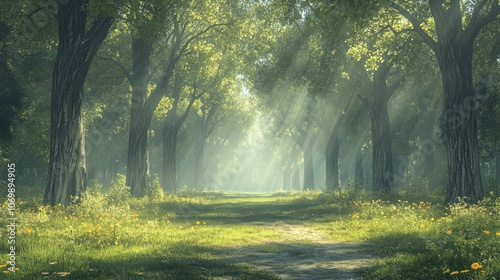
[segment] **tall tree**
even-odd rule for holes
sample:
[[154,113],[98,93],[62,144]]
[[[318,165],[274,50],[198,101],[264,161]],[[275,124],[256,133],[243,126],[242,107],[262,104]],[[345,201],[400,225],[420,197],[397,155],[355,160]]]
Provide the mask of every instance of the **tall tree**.
[[88,10],[89,0],[74,0],[72,1],[58,1],[57,6],[58,36],[59,40],[58,51],[53,70],[52,85],[51,109],[50,150],[50,159],[47,185],[44,196],[44,203],[55,205],[60,203],[67,204],[71,202],[72,197],[79,197],[86,189],[86,171],[84,133],[84,122],[82,108],[84,96],[83,87],[90,65],[113,22],[113,17],[100,14],[95,17],[90,24]]
[[432,50],[436,56],[439,66],[442,78],[444,94],[444,110],[441,116],[444,143],[446,150],[448,165],[448,181],[445,199],[446,204],[455,201],[460,197],[466,197],[473,201],[477,201],[483,197],[483,189],[479,164],[477,116],[476,107],[476,98],[473,85],[473,77],[472,73],[474,42],[481,30],[500,15],[500,6],[497,0],[480,0],[475,3],[466,3],[462,4],[460,0],[428,0],[430,11],[433,19],[435,36],[422,28],[422,22],[409,9],[392,1],[390,5],[400,14],[410,22],[414,30]]
[[403,75],[387,87],[387,79],[391,66],[385,61],[378,64],[377,68],[371,76],[361,63],[360,64],[362,87],[362,93],[358,96],[369,110],[371,119],[371,127],[373,150],[373,159],[372,163],[373,179],[373,193],[387,193],[391,191],[394,183],[393,170],[393,161],[392,156],[390,123],[387,108],[387,104],[390,98],[399,86],[402,80]]

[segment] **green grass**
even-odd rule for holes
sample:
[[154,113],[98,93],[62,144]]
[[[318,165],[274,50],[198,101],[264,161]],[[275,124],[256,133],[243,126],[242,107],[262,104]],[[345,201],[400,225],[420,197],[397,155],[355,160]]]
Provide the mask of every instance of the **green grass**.
[[[81,204],[64,207],[48,207],[40,204],[40,198],[20,198],[16,237],[16,266],[20,271],[3,275],[7,279],[61,278],[61,272],[67,279],[209,279],[217,277],[229,277],[235,279],[277,279],[272,271],[260,271],[248,265],[231,265],[230,248],[252,248],[262,253],[284,253],[296,256],[306,255],[302,244],[280,243],[286,237],[268,225],[284,223],[321,230],[335,242],[362,242],[362,248],[380,259],[374,265],[359,272],[367,279],[494,279],[500,279],[500,220],[498,216],[500,201],[486,199],[479,205],[458,204],[448,207],[438,204],[434,198],[414,198],[408,201],[401,197],[394,197],[387,201],[375,200],[366,194],[309,192],[251,195],[211,193],[206,194],[185,193],[174,196],[156,196],[152,198],[135,199],[128,196],[121,182],[106,193],[92,189]],[[5,258],[8,251],[7,232],[4,228],[0,242],[0,251]],[[471,265],[477,262],[484,268],[472,270]],[[458,270],[457,276],[450,274]]]

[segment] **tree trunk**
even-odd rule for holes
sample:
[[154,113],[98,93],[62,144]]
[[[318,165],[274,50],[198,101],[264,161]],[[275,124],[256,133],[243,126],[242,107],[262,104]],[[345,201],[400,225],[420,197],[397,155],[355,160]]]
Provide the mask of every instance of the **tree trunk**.
[[362,81],[364,86],[365,96],[359,96],[365,105],[369,108],[371,121],[372,153],[373,153],[372,162],[372,171],[373,181],[372,190],[375,195],[380,194],[387,194],[392,190],[394,182],[392,154],[391,144],[392,140],[388,113],[387,108],[387,104],[390,98],[403,80],[405,76],[401,76],[389,86],[387,86],[387,76],[391,67],[386,61],[378,63],[378,67],[371,78],[363,64],[360,64],[362,72],[364,72]]
[[163,188],[166,193],[176,193],[177,189],[177,172],[176,149],[178,128],[177,128],[174,120],[173,122],[171,117],[167,117],[163,125],[163,150],[162,179],[161,184]]
[[331,191],[339,190],[339,139],[337,129],[334,129],[330,137],[329,141],[327,145],[325,154],[326,160],[326,190]]
[[102,17],[95,20],[88,31],[86,31],[87,19],[87,14],[84,8],[89,0],[74,0],[64,4],[57,3],[58,11],[57,15],[59,44],[58,50],[53,70],[51,104],[50,151],[50,158],[47,184],[44,195],[44,203],[53,205],[60,204],[69,204],[73,197],[80,197],[86,189],[86,172],[83,107],[84,93],[83,86],[91,63],[104,39],[113,21],[111,17]]
[[131,119],[129,135],[129,141],[127,163],[127,168],[126,183],[130,188],[131,194],[136,197],[142,197],[147,194],[150,186],[149,184],[150,180],[150,169],[148,137],[148,126],[146,126],[141,118],[140,119],[142,108],[132,108]]
[[133,70],[130,81],[132,86],[132,99],[130,115],[129,141],[128,148],[127,167],[126,184],[130,187],[131,194],[136,197],[143,197],[148,191],[150,187],[150,168],[148,140],[148,134],[149,124],[145,118],[145,104],[147,96],[148,78],[148,73],[150,54],[150,44],[141,38],[132,37],[132,60]]
[[477,133],[476,103],[472,80],[472,44],[464,44],[450,40],[439,43],[437,55],[441,71],[445,98],[444,111],[441,116],[441,122],[443,133],[443,140],[446,150],[448,166],[448,184],[445,199],[445,203],[457,201],[459,197],[466,197],[472,201],[477,201],[483,198],[483,191],[480,172]]
[[304,182],[303,189],[306,190],[314,190],[314,178],[313,157],[313,149],[314,141],[311,139],[307,140],[306,139],[306,144],[305,144],[303,149],[304,157]]
[[397,81],[388,88],[386,82],[390,67],[386,62],[381,62],[374,74],[373,79],[369,85],[368,95],[366,99],[370,111],[373,152],[372,170],[373,181],[372,190],[374,194],[384,194],[388,193],[392,190],[394,182],[393,173],[393,166],[391,145],[392,141],[389,118],[387,108],[387,104],[391,96],[400,84]]
[[387,103],[385,102],[380,102],[374,106],[371,111],[372,132],[373,150],[373,160],[372,164],[373,176],[373,193],[388,193],[392,190],[393,184],[393,164],[392,162],[391,135],[389,119],[387,109]]
[[361,146],[359,146],[356,153],[355,160],[355,177],[354,175],[355,180],[354,185],[356,190],[361,190],[364,186],[363,167],[362,169],[363,156],[361,148]]

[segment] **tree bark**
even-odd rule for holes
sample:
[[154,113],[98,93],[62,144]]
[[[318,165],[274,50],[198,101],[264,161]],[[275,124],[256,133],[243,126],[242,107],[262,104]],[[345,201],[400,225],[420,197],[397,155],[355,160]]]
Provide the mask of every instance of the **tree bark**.
[[145,105],[149,80],[148,75],[148,71],[150,60],[151,45],[141,38],[137,37],[132,37],[132,61],[133,71],[130,80],[132,87],[132,99],[130,115],[129,142],[128,146],[127,167],[126,184],[130,187],[131,194],[136,197],[142,197],[147,194],[150,187],[150,168],[148,138],[148,131],[149,125],[144,117],[145,115]]
[[354,175],[355,180],[354,185],[356,190],[361,190],[364,186],[363,167],[362,168],[363,156],[364,158],[361,148],[361,146],[359,146],[356,153],[355,160],[355,177]]
[[372,164],[373,176],[373,193],[389,193],[393,187],[393,168],[391,142],[392,143],[389,119],[387,109],[387,101],[379,102],[372,107],[371,114],[372,130],[373,152],[373,160]]
[[313,156],[313,151],[314,141],[311,139],[307,139],[305,144],[303,148],[304,160],[304,182],[303,189],[306,190],[314,190],[315,187],[314,182],[314,177]]
[[73,197],[80,197],[86,189],[86,170],[83,107],[84,93],[83,86],[91,63],[101,44],[105,39],[113,21],[112,17],[102,17],[95,19],[88,31],[86,30],[87,20],[87,13],[84,9],[89,0],[73,0],[63,4],[57,3],[58,13],[57,12],[59,46],[53,70],[51,104],[50,151],[50,158],[47,184],[44,195],[44,203],[52,205],[61,204],[69,204]]
[[483,194],[479,161],[478,142],[477,138],[476,103],[472,80],[472,44],[463,44],[450,39],[450,43],[446,41],[439,44],[437,55],[442,77],[445,99],[444,111],[441,116],[441,124],[443,132],[443,140],[446,150],[448,166],[448,184],[445,199],[445,203],[457,201],[459,197],[466,197],[472,201],[482,200]]
[[177,163],[176,159],[177,137],[178,129],[175,122],[168,115],[163,125],[163,150],[162,173],[162,177],[161,184],[163,188],[166,193],[175,193],[177,190]]
[[339,144],[338,129],[334,129],[330,137],[329,141],[327,145],[325,154],[326,160],[326,190],[331,191],[339,190]]
[[392,150],[391,145],[392,141],[389,118],[387,108],[387,103],[394,92],[402,81],[403,76],[388,87],[386,82],[390,67],[386,61],[379,64],[371,79],[363,65],[361,69],[364,73],[364,77],[363,81],[365,90],[365,95],[360,97],[364,104],[369,108],[371,121],[372,150],[373,154],[372,166],[373,180],[372,190],[374,194],[384,194],[388,193],[392,190],[394,182],[393,171]]

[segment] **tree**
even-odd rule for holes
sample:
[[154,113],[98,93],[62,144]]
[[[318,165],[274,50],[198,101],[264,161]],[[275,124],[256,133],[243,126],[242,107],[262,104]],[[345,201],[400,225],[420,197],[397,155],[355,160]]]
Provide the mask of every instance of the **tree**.
[[[444,1],[440,0],[429,0],[430,11],[433,19],[435,36],[422,28],[421,21],[406,8],[392,1],[390,5],[400,14],[410,22],[414,30],[432,50],[436,56],[441,73],[444,93],[444,110],[441,116],[442,129],[448,164],[448,181],[445,202],[449,203],[455,201],[460,197],[466,197],[473,201],[482,200],[483,192],[479,161],[477,126],[476,98],[473,85],[472,64],[475,39],[483,28],[498,17],[500,13],[500,6],[497,1],[480,0],[474,4],[466,3],[461,8],[461,1],[457,0]],[[469,19],[466,24],[463,19]]]
[[358,96],[370,111],[373,152],[372,166],[373,176],[373,193],[388,193],[392,190],[394,182],[393,171],[393,163],[391,143],[392,139],[389,118],[387,108],[387,104],[390,98],[399,86],[403,78],[403,75],[387,87],[387,78],[391,67],[385,59],[383,62],[379,63],[372,76],[367,72],[365,67],[361,63],[360,67],[361,73],[362,93]]
[[87,10],[88,0],[75,0],[57,3],[57,14],[59,43],[57,56],[54,64],[52,82],[50,144],[50,156],[48,180],[44,196],[44,203],[53,205],[60,204],[70,204],[72,197],[79,197],[86,189],[86,171],[84,133],[84,122],[82,108],[84,96],[83,87],[90,65],[113,22],[114,18],[100,13],[92,21],[89,28],[89,14]]

